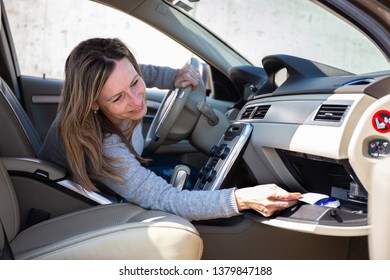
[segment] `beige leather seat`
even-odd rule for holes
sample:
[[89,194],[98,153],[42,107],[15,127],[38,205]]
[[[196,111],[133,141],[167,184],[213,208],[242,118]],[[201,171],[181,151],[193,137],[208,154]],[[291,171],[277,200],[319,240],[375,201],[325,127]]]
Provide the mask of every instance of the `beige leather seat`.
[[[15,259],[151,259],[200,259],[203,251],[203,242],[194,226],[184,218],[172,214],[159,211],[147,210],[129,203],[119,203],[96,206],[50,219],[30,227],[20,232],[20,220],[18,200],[8,172],[3,163],[2,157],[35,157],[40,145],[40,140],[26,114],[9,88],[0,77],[0,129],[3,136],[0,139],[0,217],[12,249]],[[0,228],[0,251],[3,250],[5,238]]]
[[[92,207],[88,209],[64,215],[45,221],[19,232],[19,213],[18,202],[11,181],[3,164],[0,159],[0,216],[12,248],[13,253],[16,259],[201,259],[203,247],[202,241],[193,225],[182,217],[159,211],[146,210],[140,207],[127,203],[114,204]],[[4,236],[0,232],[0,249],[3,250]]]

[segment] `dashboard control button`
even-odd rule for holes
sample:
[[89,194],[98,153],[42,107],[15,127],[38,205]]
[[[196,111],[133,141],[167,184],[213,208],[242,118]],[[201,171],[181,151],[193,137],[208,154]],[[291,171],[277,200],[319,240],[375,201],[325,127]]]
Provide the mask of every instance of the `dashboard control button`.
[[215,177],[217,174],[218,173],[214,170],[210,170],[206,176],[206,180],[207,182],[211,182]]
[[224,147],[220,154],[220,159],[222,159],[222,160],[226,159],[228,155],[230,152],[230,148],[228,147]]
[[368,155],[374,158],[382,157],[388,155],[390,151],[389,142],[389,141],[382,139],[375,139],[371,141],[370,141],[368,145]]

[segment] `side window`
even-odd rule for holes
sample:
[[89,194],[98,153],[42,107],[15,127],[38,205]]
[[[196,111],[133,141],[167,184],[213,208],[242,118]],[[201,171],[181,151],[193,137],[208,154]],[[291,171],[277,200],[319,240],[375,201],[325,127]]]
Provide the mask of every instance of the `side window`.
[[92,1],[68,0],[64,1],[52,0],[35,0],[33,6],[30,0],[3,0],[6,9],[20,68],[22,75],[53,78],[62,79],[65,61],[70,52],[80,41],[93,37],[116,37],[124,41],[134,53],[140,63],[167,66],[178,68],[182,67],[191,57],[191,53],[176,42],[135,18],[114,9]]

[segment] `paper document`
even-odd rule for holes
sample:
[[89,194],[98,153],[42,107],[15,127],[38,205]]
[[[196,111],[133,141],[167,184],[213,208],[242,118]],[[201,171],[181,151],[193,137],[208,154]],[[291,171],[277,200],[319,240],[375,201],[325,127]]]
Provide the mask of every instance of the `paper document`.
[[316,193],[304,193],[306,194],[302,194],[302,196],[299,200],[306,203],[313,205],[320,200],[326,198],[330,197],[329,196],[324,194]]

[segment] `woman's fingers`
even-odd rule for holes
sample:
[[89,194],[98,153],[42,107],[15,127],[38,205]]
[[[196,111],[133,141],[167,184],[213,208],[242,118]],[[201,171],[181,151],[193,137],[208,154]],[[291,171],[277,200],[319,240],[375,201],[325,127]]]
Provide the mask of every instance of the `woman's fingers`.
[[194,67],[191,65],[185,65],[185,66],[177,71],[174,82],[176,88],[184,88],[189,86],[196,87],[198,84],[200,80],[200,74],[198,70]]
[[260,213],[264,216],[267,217],[271,216],[278,211],[288,208],[296,204],[301,196],[301,193],[297,192],[290,193],[274,184],[270,184],[266,185],[262,185],[249,188],[245,188],[236,190],[235,194],[238,208],[241,211],[247,209],[252,209]]

